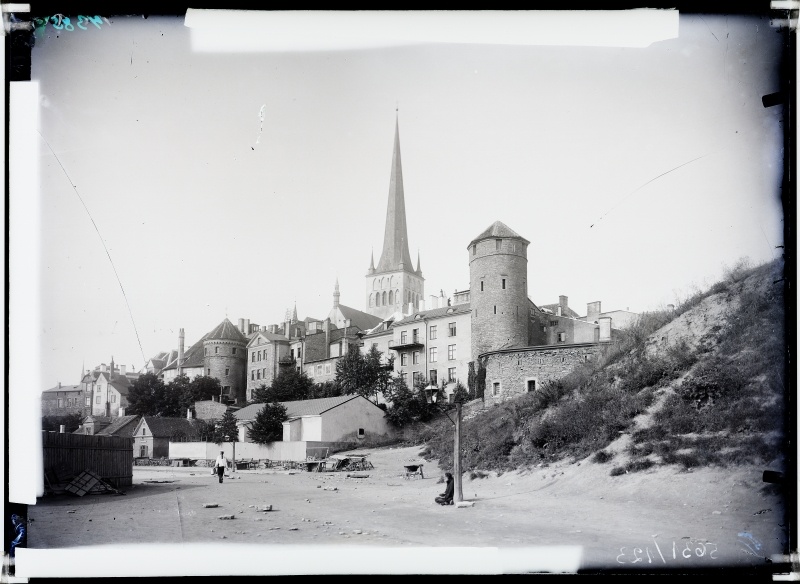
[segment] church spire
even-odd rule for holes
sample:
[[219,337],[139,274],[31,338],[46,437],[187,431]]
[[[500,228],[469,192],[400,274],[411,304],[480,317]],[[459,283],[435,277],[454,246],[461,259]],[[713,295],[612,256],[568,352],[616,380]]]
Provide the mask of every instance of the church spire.
[[372,249],[371,254],[370,266],[368,270],[368,275],[370,275],[374,274],[375,270],[374,263],[374,249],[373,251]]
[[336,280],[335,287],[333,295],[333,308],[335,309],[339,307],[339,302],[340,296],[338,278],[337,276]]
[[416,272],[419,276],[420,275],[422,274],[420,264],[420,255],[418,250],[417,266],[416,271]]
[[411,269],[412,265],[407,240],[407,230],[402,173],[399,136],[399,121],[396,117],[395,136],[390,181],[383,248],[376,272],[382,272],[406,269]]
[[292,316],[292,322],[297,322],[297,315],[296,302],[295,300]]

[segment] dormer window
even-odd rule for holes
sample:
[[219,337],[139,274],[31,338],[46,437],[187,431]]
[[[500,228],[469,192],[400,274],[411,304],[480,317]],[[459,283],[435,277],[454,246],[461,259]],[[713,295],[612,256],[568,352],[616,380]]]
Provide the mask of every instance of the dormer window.
[[496,239],[496,251],[500,251],[501,250],[501,246],[502,240],[500,239]]

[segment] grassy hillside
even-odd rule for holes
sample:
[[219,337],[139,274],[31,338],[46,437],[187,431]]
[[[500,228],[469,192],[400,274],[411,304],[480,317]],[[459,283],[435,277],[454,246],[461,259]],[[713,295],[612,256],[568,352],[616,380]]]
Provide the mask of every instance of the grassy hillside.
[[[580,460],[591,456],[595,462],[608,463],[610,475],[631,472],[659,465],[679,464],[686,468],[708,465],[780,464],[784,443],[785,340],[782,262],[775,261],[752,269],[744,261],[727,270],[723,280],[681,303],[673,312],[666,310],[643,314],[636,325],[599,357],[579,367],[563,380],[543,385],[542,389],[487,409],[462,424],[462,466],[465,471],[502,471],[542,465],[561,459]],[[452,424],[445,418],[419,429],[418,440],[426,442],[424,457],[437,460],[444,468],[452,468],[453,444]]]

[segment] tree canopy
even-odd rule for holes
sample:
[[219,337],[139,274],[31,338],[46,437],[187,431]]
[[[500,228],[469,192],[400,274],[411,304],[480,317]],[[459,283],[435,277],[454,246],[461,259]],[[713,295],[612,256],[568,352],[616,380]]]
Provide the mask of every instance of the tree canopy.
[[308,399],[313,396],[314,383],[305,372],[293,367],[282,367],[270,386],[263,384],[253,390],[251,403],[267,403],[285,401],[292,401]]
[[248,436],[254,443],[263,444],[282,440],[283,430],[283,422],[287,419],[286,408],[277,402],[266,403],[256,416],[251,426],[248,430]]
[[184,373],[166,384],[153,373],[145,373],[133,382],[128,391],[128,400],[127,413],[146,416],[171,417],[185,417],[188,408],[192,406],[195,401],[209,399],[220,394],[220,383],[218,379],[206,376],[198,376],[191,380]]
[[237,420],[234,414],[229,410],[227,410],[219,421],[215,424],[219,430],[219,434],[223,441],[234,442],[239,441],[238,436]]
[[384,394],[388,391],[392,381],[392,373],[393,357],[389,358],[387,366],[381,363],[382,352],[373,347],[365,354],[358,350],[350,350],[336,363],[336,377],[335,382],[339,388],[341,395],[357,394],[371,400],[377,404],[379,394]]

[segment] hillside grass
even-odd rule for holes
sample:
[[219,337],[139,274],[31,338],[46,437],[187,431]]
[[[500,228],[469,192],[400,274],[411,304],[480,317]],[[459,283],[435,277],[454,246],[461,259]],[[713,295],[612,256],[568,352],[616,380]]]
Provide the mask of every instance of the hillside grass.
[[[492,407],[462,424],[462,470],[471,473],[490,471],[502,472],[568,459],[579,460],[591,456],[594,462],[609,463],[616,455],[605,449],[623,433],[630,433],[632,439],[623,461],[609,469],[612,475],[643,470],[660,465],[679,464],[686,468],[713,465],[767,463],[781,455],[783,444],[785,357],[782,264],[775,262],[752,268],[744,261],[727,270],[723,279],[705,291],[696,293],[674,309],[643,313],[636,324],[625,331],[621,339],[592,361],[580,365],[562,380],[544,384],[540,390]],[[706,298],[716,294],[739,303],[696,346],[683,341],[658,351],[646,350],[648,338],[671,320],[698,307]],[[438,461],[442,468],[452,469],[454,426],[444,417],[412,431],[409,442],[427,443],[420,455]],[[634,417],[648,412],[658,396],[663,396],[658,408],[653,408],[651,426],[639,429],[634,424]]]

